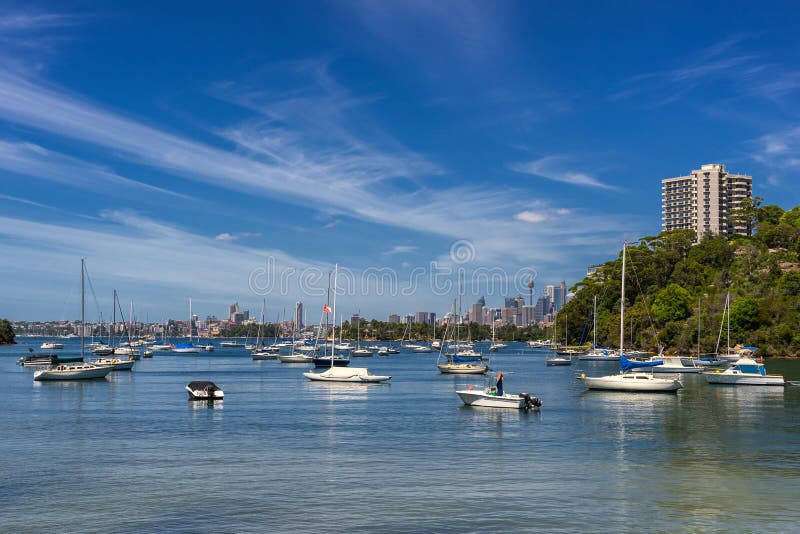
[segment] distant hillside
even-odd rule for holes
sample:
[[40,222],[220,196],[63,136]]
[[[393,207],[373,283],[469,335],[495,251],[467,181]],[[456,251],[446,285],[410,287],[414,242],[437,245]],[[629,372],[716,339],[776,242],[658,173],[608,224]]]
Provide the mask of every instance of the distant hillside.
[[11,344],[15,343],[15,334],[10,323],[7,319],[0,319],[0,344]]
[[[786,212],[778,206],[759,206],[755,204],[742,212],[756,230],[753,237],[734,237],[730,239],[709,236],[694,246],[694,231],[678,230],[643,238],[638,243],[628,247],[626,282],[625,345],[655,351],[658,344],[664,345],[667,352],[687,354],[697,352],[698,308],[699,302],[700,352],[713,352],[717,344],[727,290],[731,295],[731,345],[744,344],[757,345],[766,356],[800,356],[800,205]],[[621,255],[617,259],[605,263],[593,277],[587,277],[573,288],[576,294],[559,315],[559,330],[563,332],[564,317],[568,317],[570,342],[577,343],[583,331],[591,341],[591,322],[587,323],[594,295],[598,296],[598,343],[618,347],[621,270]],[[722,332],[721,349],[726,347],[726,329]]]

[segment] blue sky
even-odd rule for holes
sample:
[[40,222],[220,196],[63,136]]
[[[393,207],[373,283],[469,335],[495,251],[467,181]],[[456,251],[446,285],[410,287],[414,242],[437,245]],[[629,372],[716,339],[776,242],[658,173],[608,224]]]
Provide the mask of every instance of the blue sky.
[[[0,315],[15,319],[69,319],[79,315],[79,257],[86,257],[98,304],[89,296],[89,318],[110,313],[111,288],[136,303],[139,319],[184,317],[189,296],[198,315],[225,315],[229,301],[256,311],[264,295],[270,319],[301,298],[315,322],[328,269],[339,262],[352,290],[339,299],[339,312],[386,318],[391,312],[447,311],[456,290],[431,280],[431,273],[467,271],[466,303],[485,293],[488,306],[498,306],[534,273],[537,286],[581,279],[588,265],[616,256],[622,241],[660,231],[660,179],[685,174],[703,163],[724,162],[732,172],[753,174],[755,193],[785,208],[800,204],[800,112],[800,17],[793,3],[608,3],[355,1],[271,3],[0,3]],[[398,287],[378,291],[377,281],[392,278]]]

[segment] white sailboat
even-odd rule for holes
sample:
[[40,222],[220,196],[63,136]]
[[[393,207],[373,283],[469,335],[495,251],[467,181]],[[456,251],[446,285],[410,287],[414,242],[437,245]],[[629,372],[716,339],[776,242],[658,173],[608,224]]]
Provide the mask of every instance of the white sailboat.
[[662,362],[637,362],[629,360],[624,356],[624,310],[625,288],[626,244],[623,242],[622,257],[621,296],[620,309],[620,372],[615,375],[588,377],[583,373],[578,377],[585,382],[587,389],[598,390],[606,390],[640,392],[673,392],[683,387],[682,383],[678,379],[654,377],[652,373],[648,373],[634,370],[643,367],[653,367],[658,365]]
[[[366,368],[361,368],[341,366],[335,366],[335,348],[331,346],[330,365],[325,371],[319,372],[310,371],[302,374],[311,381],[334,382],[342,382],[367,384],[388,382],[392,377],[387,375],[374,375]],[[336,290],[338,279],[338,263],[335,268],[333,291],[333,305],[332,314],[335,319],[336,305]],[[332,337],[332,342],[335,343],[335,320],[334,318]]]
[[359,312],[359,316],[357,324],[357,344],[355,349],[351,351],[351,357],[369,357],[373,356],[374,351],[360,345],[360,326],[361,322],[360,311]]
[[[98,365],[91,363],[82,362],[71,364],[63,364],[46,369],[37,370],[34,374],[34,381],[64,381],[94,379],[104,378],[113,370],[111,366],[103,365]],[[81,359],[85,354],[85,288],[84,283],[85,261],[82,257],[81,265]]]
[[600,347],[597,342],[597,296],[595,295],[593,299],[593,348],[585,354],[578,356],[578,360],[589,361],[619,361],[620,357],[620,354],[608,348]]
[[492,324],[492,342],[489,348],[489,351],[496,352],[502,349],[507,348],[508,344],[500,343],[496,342],[496,335],[495,329],[496,323],[493,319]]

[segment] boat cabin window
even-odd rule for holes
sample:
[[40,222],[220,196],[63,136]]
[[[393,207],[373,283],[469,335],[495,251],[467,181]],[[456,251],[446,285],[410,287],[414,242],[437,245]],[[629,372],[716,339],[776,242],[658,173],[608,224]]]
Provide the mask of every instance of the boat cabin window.
[[646,376],[638,376],[635,378],[639,379],[643,379],[645,380],[649,378]]

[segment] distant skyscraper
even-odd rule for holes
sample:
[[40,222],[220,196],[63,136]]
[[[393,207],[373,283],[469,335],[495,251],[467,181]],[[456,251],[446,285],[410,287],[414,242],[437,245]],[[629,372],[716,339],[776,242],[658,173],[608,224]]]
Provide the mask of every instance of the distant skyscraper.
[[295,328],[300,329],[304,328],[303,319],[303,304],[301,301],[297,301],[295,307],[295,311],[294,318]]
[[234,316],[239,310],[238,302],[233,304],[229,305],[229,309],[228,320],[230,321],[234,321]]
[[694,229],[698,242],[706,233],[726,235],[740,234],[749,235],[752,230],[744,222],[735,220],[732,214],[741,205],[744,200],[752,198],[752,176],[729,174],[723,164],[705,164],[698,170],[693,170],[691,175],[662,179],[662,230],[685,229]]
[[353,314],[350,320],[350,324],[354,326],[358,326],[363,319],[362,318],[359,314]]
[[483,324],[483,315],[484,317],[483,309],[485,306],[485,300],[483,295],[477,302],[473,304],[470,310],[469,315],[470,321],[474,322],[478,324]]
[[435,321],[435,313],[429,312],[415,312],[415,322],[423,324],[433,324]]
[[388,321],[390,323],[400,323],[400,316],[396,314],[391,314],[390,316],[389,314]]

